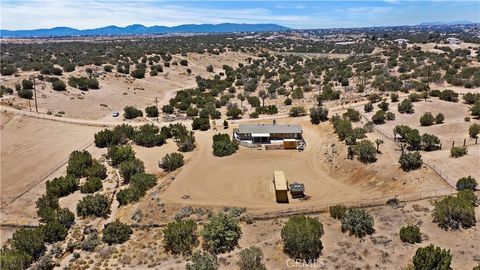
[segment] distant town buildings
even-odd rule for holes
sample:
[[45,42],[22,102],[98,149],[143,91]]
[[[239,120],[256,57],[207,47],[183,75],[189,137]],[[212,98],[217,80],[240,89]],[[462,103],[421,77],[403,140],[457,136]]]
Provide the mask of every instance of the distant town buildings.
[[407,44],[409,43],[409,40],[405,39],[395,39],[394,42],[400,45]]
[[462,42],[462,40],[458,39],[459,38],[450,37],[446,39],[447,43],[452,44],[461,44]]

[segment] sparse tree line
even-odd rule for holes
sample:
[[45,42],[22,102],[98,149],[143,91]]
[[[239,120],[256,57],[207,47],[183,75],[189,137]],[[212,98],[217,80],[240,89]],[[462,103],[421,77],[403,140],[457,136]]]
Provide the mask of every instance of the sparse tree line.
[[[67,208],[60,208],[59,198],[66,196],[80,189],[82,193],[93,193],[102,189],[102,182],[107,176],[107,170],[105,166],[96,160],[86,151],[75,151],[70,154],[67,167],[67,175],[55,178],[46,182],[46,193],[36,201],[37,214],[40,219],[40,226],[33,228],[27,228],[17,229],[10,240],[3,246],[0,252],[0,264],[3,269],[25,269],[34,263],[34,267],[45,267],[49,269],[55,266],[50,254],[47,254],[47,246],[65,240],[69,230],[75,223],[75,215]],[[77,205],[77,215],[81,217],[91,216],[106,217],[110,214],[110,200],[104,195],[96,193],[92,195],[86,195]],[[131,229],[117,221],[106,225],[103,231],[103,242],[110,244],[117,243],[112,238],[118,239],[123,237],[123,241],[126,241],[131,233]],[[80,185],[80,178],[86,177],[84,184]],[[118,227],[124,228],[119,232]]]

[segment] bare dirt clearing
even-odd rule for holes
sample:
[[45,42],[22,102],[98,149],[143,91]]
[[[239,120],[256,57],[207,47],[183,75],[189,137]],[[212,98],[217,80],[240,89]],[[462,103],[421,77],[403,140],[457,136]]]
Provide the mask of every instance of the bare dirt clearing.
[[[193,155],[191,161],[184,166],[161,197],[166,202],[197,205],[213,205],[246,207],[250,209],[283,209],[291,207],[308,207],[389,196],[397,194],[445,189],[450,187],[431,170],[424,168],[417,172],[405,173],[398,168],[397,162],[399,153],[394,150],[394,145],[385,145],[382,149],[391,149],[380,155],[377,163],[365,166],[357,161],[346,159],[346,146],[339,142],[329,123],[324,123],[318,126],[312,126],[307,119],[284,119],[281,123],[302,124],[307,145],[306,150],[302,152],[294,150],[259,150],[241,147],[237,153],[229,157],[217,158],[211,152],[211,136],[214,132],[197,133],[198,149]],[[284,170],[288,183],[300,182],[305,184],[308,200],[290,200],[290,204],[276,204],[272,180],[274,170]],[[231,133],[231,129],[219,132]]]
[[30,188],[62,164],[73,150],[84,148],[93,142],[93,135],[99,128],[74,125],[46,120],[37,119],[21,116],[14,116],[3,113],[1,115],[2,120],[1,159],[2,166],[1,175],[1,187],[2,205],[9,202],[14,198]]
[[[100,89],[96,90],[83,91],[68,86],[66,91],[59,92],[52,89],[51,83],[36,80],[37,84],[37,95],[39,110],[44,113],[51,112],[55,114],[62,111],[65,116],[80,119],[88,119],[111,118],[112,111],[122,112],[125,106],[133,105],[143,109],[147,106],[155,105],[155,98],[159,105],[166,104],[178,89],[196,87],[195,76],[200,75],[207,78],[212,77],[215,73],[206,72],[206,67],[211,64],[216,72],[223,71],[222,66],[227,65],[235,67],[240,63],[245,61],[249,56],[238,52],[227,52],[219,55],[190,53],[185,57],[177,55],[173,55],[173,61],[188,60],[189,66],[173,65],[164,68],[164,72],[154,77],[147,75],[145,79],[136,80],[129,76],[121,74],[104,72],[102,67],[91,67],[95,73],[101,74],[99,78]],[[0,81],[3,85],[11,87],[29,77],[34,72],[22,72],[19,77],[10,77],[2,76]],[[28,111],[29,105],[28,100],[13,96],[3,98],[4,102],[16,105]],[[79,67],[74,72],[66,73],[58,77],[66,82],[70,76],[86,76],[85,67]],[[191,69],[192,73],[188,75],[187,68]],[[30,102],[33,108],[33,101]],[[136,69],[132,66],[131,70]]]
[[[406,125],[419,130],[420,134],[428,133],[438,136],[442,143],[442,151],[422,152],[422,156],[426,162],[437,170],[453,187],[460,177],[471,175],[478,179],[480,176],[480,172],[477,168],[478,159],[480,154],[479,145],[474,146],[475,140],[469,137],[468,131],[469,127],[472,123],[479,123],[479,119],[471,119],[469,123],[464,120],[465,116],[469,115],[469,105],[459,102],[458,103],[439,100],[438,98],[431,98],[426,101],[422,101],[414,103],[414,108],[415,112],[412,114],[402,114],[398,112],[397,107],[398,102],[394,103],[390,103],[390,111],[394,112],[396,117],[395,121],[388,121],[384,124],[374,126],[391,140],[393,140],[393,129],[398,125]],[[445,117],[444,123],[430,126],[421,126],[419,120],[422,115],[428,111],[435,115],[441,112]],[[462,146],[465,138],[469,150],[469,154],[463,157],[456,159],[450,157],[450,149],[453,143],[457,146]],[[372,112],[366,113],[366,117],[370,119],[377,109]],[[363,111],[363,108],[359,107],[357,109]]]

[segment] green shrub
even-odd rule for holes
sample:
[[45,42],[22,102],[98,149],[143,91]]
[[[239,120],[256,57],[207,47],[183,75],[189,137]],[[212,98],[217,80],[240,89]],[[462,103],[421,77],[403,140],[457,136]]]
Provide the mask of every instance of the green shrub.
[[157,184],[157,180],[154,174],[139,173],[134,175],[133,175],[130,180],[130,187],[136,188],[140,190],[145,191],[153,187]]
[[266,270],[266,268],[262,261],[263,261],[263,253],[261,249],[255,246],[252,246],[252,247],[244,249],[239,253],[239,261],[237,262],[237,266],[238,266],[240,270]]
[[234,153],[238,150],[238,144],[236,141],[232,140],[228,134],[220,134],[220,133],[213,136],[213,146],[212,144],[213,150],[213,154],[220,157],[232,155]]
[[394,93],[393,92],[390,96],[391,100],[391,102],[398,102],[399,96],[398,94]]
[[81,193],[93,193],[98,191],[102,189],[103,185],[101,179],[96,177],[88,177],[86,181],[81,187],[81,189],[80,187]]
[[58,91],[64,91],[66,90],[66,86],[65,82],[64,82],[61,80],[56,80],[52,82],[52,86],[53,90]]
[[146,107],[145,110],[147,117],[158,117],[159,115],[159,111],[157,107],[155,106],[148,106],[150,107]]
[[290,109],[289,114],[290,117],[298,117],[306,115],[306,112],[304,107],[299,106],[295,106]]
[[133,232],[131,228],[127,225],[117,220],[116,221],[106,224],[102,232],[102,241],[110,245],[116,244],[120,244],[126,242],[130,237],[130,236]]
[[404,242],[406,242],[412,244],[418,243],[422,242],[422,235],[420,231],[420,228],[417,226],[407,225],[409,226],[405,226],[400,229],[400,239]]
[[161,168],[162,168],[167,171],[173,171],[183,166],[184,164],[184,156],[180,153],[169,153],[164,156],[159,164]]
[[192,128],[194,130],[198,130],[205,131],[209,129],[210,129],[210,123],[208,118],[196,117],[194,119],[193,117]]
[[77,178],[72,175],[66,175],[68,176],[57,177],[53,179],[46,182],[46,193],[49,195],[56,197],[61,197],[66,196],[78,190],[79,182]]
[[472,124],[469,128],[469,136],[472,138],[477,138],[480,133],[480,124],[477,124],[476,123]]
[[46,224],[39,227],[42,232],[44,237],[44,241],[48,243],[54,243],[59,241],[63,241],[66,237],[68,232],[68,228],[64,226],[64,225],[57,221],[50,221],[52,222],[47,222]]
[[78,177],[85,177],[86,175],[86,170],[93,164],[93,160],[91,154],[87,151],[78,151],[76,150],[71,153],[69,157],[67,168],[67,174],[69,174]]
[[219,268],[219,265],[217,257],[207,252],[195,251],[197,252],[194,252],[191,258],[191,262],[186,264],[186,270],[215,270]]
[[435,121],[435,117],[433,117],[432,113],[429,112],[425,112],[420,118],[420,125],[425,126],[432,126]]
[[461,157],[467,154],[468,151],[466,147],[452,147],[450,151],[452,157],[456,158]]
[[363,237],[363,236],[372,234],[375,232],[374,227],[374,221],[372,216],[368,214],[365,210],[361,209],[349,209],[342,220],[342,224],[341,227],[343,232],[349,231],[351,235],[352,234],[358,237]]
[[30,258],[29,262],[38,258],[46,251],[45,239],[42,230],[39,228],[20,228],[15,231],[12,236],[11,242],[11,246],[14,250],[19,252],[27,256]]
[[368,113],[369,112],[373,111],[373,105],[370,101],[368,104],[367,102],[364,106],[364,112]]
[[143,68],[138,68],[134,70],[130,73],[131,76],[135,78],[140,79],[145,77],[145,72],[147,71]]
[[142,111],[138,109],[133,106],[128,106],[124,107],[124,118],[127,119],[134,119],[138,117],[142,117],[143,116],[143,112]]
[[160,146],[164,144],[166,140],[166,136],[162,133],[158,134],[159,130],[158,127],[155,126],[151,124],[146,124],[142,126],[135,132],[133,139],[136,144],[141,146],[148,147]]
[[445,117],[442,113],[438,113],[435,117],[435,122],[436,124],[440,124],[443,123],[444,119],[445,121]]
[[102,179],[106,179],[107,175],[107,170],[106,166],[102,164],[98,161],[97,160],[93,160],[93,162],[91,166],[90,167],[86,169],[85,173],[87,177],[96,177]]
[[372,163],[376,161],[377,159],[376,155],[377,153],[375,146],[371,141],[367,140],[362,140],[355,145],[355,153],[358,157],[358,160],[362,162],[363,163]]
[[439,138],[437,136],[425,133],[421,137],[422,144],[425,151],[431,151],[439,148],[439,146],[438,146],[441,142]]
[[385,111],[385,112],[389,110],[389,103],[384,100],[383,102],[382,100],[382,102],[378,104],[378,107],[381,109],[379,110]]
[[445,250],[435,246],[433,244],[422,248],[418,248],[413,258],[413,264],[415,270],[429,270],[433,269],[440,270],[451,270],[450,266],[452,258],[449,250]]
[[343,205],[337,205],[329,207],[329,211],[330,215],[332,218],[342,220],[345,215],[348,208]]
[[466,176],[468,177],[463,177],[458,180],[456,184],[456,187],[458,191],[461,191],[466,189],[475,190],[478,184],[476,180],[476,179],[471,176]]
[[[475,226],[476,221],[475,216],[474,205],[471,200],[464,195],[448,196],[434,203],[434,209],[432,214],[434,222],[438,223],[439,227],[446,229],[450,229],[467,228]],[[471,191],[471,190],[465,190],[460,192]]]
[[21,98],[28,99],[32,99],[33,97],[33,91],[31,90],[22,89],[22,90],[17,91],[18,96]]
[[480,101],[478,102],[477,102],[469,109],[471,113],[472,116],[476,118],[480,118]]
[[174,254],[179,254],[188,255],[192,253],[192,251],[199,243],[197,235],[197,226],[195,222],[191,220],[184,221],[178,221],[170,223],[167,226],[163,231],[164,237],[164,241],[163,239],[165,250],[166,250]]
[[165,104],[167,105],[162,106],[162,112],[166,114],[173,114],[174,112],[174,107],[169,104]]
[[22,80],[21,85],[22,83],[22,87],[23,89],[27,89],[29,90],[33,89],[34,86],[33,81],[27,79],[23,79],[25,80]]
[[[243,113],[244,112],[240,109],[236,107],[231,108],[227,109],[227,111],[226,115],[231,118],[234,119],[238,119]],[[258,108],[260,108],[259,106]]]
[[441,92],[439,96],[439,99],[452,102],[457,102],[458,100],[458,93],[457,93],[452,90],[446,89]]
[[353,122],[357,122],[360,121],[361,117],[361,116],[360,112],[352,108],[348,108],[346,112],[343,115],[344,118],[348,118],[349,120]]
[[[194,134],[191,130],[187,135],[182,135],[184,136],[180,137],[177,143],[178,149],[178,151],[183,152],[189,152],[194,150],[196,146],[196,142]],[[227,124],[228,126],[228,121]]]
[[398,104],[398,111],[403,114],[404,113],[410,114],[414,112],[413,105],[413,104],[410,100],[406,99],[404,100]]
[[107,156],[111,161],[112,166],[116,166],[125,161],[131,160],[135,158],[135,153],[131,146],[130,145],[118,146],[114,145],[110,147],[109,147],[107,152]]
[[381,124],[385,123],[386,114],[385,111],[381,110],[378,110],[372,117],[372,122],[375,124]]
[[77,215],[84,217],[91,216],[102,217],[107,218],[111,212],[110,207],[110,201],[108,197],[104,195],[98,194],[91,195],[89,194],[82,198],[77,205]]
[[389,112],[386,113],[385,117],[387,121],[392,121],[396,119],[395,115],[394,113],[389,111]]
[[310,109],[310,115],[311,123],[314,124],[319,124],[320,122],[328,120],[328,109],[325,107],[321,106],[319,107],[314,107]]
[[32,259],[29,255],[25,254],[13,249],[4,249],[0,251],[0,264],[2,267],[2,269],[9,270],[16,270],[27,269]]
[[210,219],[201,232],[201,234],[204,240],[204,248],[210,252],[215,254],[228,252],[233,250],[238,244],[238,242],[242,234],[242,232],[237,220],[231,216],[223,213],[220,213],[210,218]]
[[133,175],[144,172],[145,168],[143,161],[139,159],[135,158],[133,159],[127,160],[120,163],[119,168],[119,172],[122,177],[123,177],[124,181],[124,182],[128,183]]
[[301,215],[289,218],[289,219],[282,229],[281,234],[284,246],[284,251],[292,258],[299,260],[312,261],[318,258],[323,248],[321,237],[324,233],[322,224],[317,219]]
[[402,153],[399,159],[399,163],[404,171],[409,171],[419,169],[423,165],[423,161],[421,156],[419,152],[405,152],[403,153]]

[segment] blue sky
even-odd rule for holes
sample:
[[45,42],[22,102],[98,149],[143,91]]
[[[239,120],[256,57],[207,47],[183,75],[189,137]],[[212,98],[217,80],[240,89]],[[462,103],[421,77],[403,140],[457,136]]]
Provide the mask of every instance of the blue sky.
[[228,22],[237,23],[275,23],[294,28],[321,28],[399,25],[409,25],[433,21],[442,21],[446,22],[464,20],[480,22],[480,1],[413,1],[397,0],[375,1],[163,1],[147,0],[133,1],[123,0],[119,1],[95,0],[1,0],[1,13],[0,28],[13,30],[26,29],[49,28],[59,26],[65,26],[83,29],[93,28],[111,25],[126,26],[131,24],[158,25],[172,26],[181,24],[220,23]]

